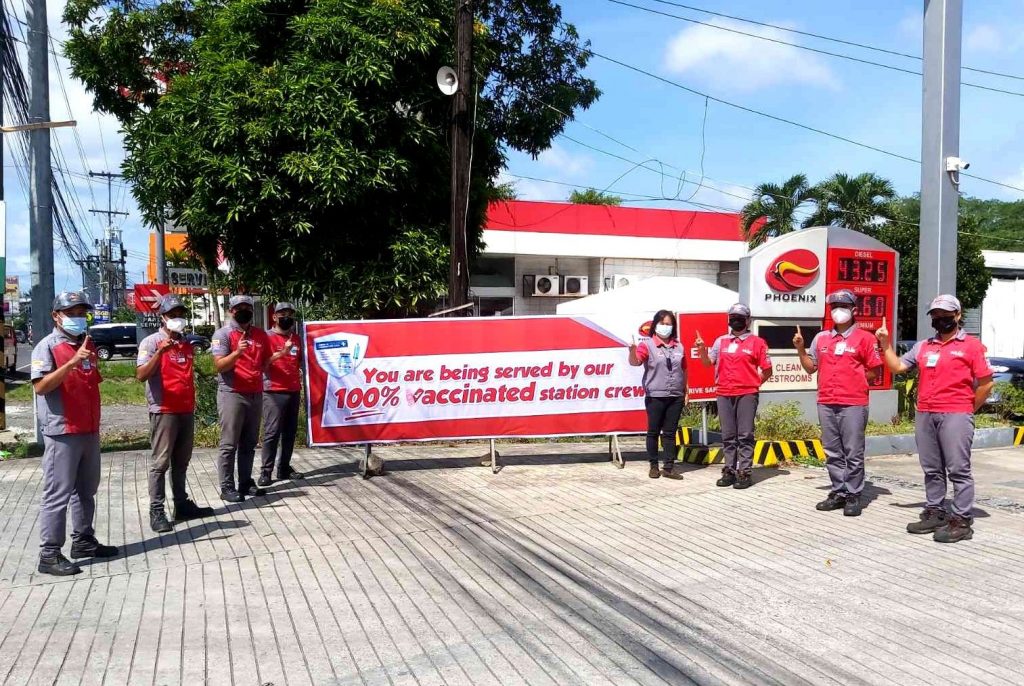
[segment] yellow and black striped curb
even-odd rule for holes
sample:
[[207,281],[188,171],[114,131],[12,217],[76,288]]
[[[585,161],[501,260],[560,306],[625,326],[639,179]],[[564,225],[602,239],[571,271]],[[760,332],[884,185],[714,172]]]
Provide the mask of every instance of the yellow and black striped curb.
[[777,457],[781,460],[784,459],[788,460],[798,456],[813,457],[823,461],[827,458],[820,440],[813,439],[814,440],[781,441],[775,442],[775,449]]
[[1013,446],[1019,446],[1024,445],[1024,427],[1014,427],[1014,437]]
[[679,446],[693,445],[694,441],[695,431],[691,428],[687,427],[680,427],[676,433],[676,445]]
[[700,464],[709,465],[723,462],[722,448],[715,446],[682,445],[677,457],[677,461],[692,464]]

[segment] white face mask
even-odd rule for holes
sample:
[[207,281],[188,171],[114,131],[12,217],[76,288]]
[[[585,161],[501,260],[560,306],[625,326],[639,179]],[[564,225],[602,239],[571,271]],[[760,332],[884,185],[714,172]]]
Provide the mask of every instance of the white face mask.
[[185,318],[170,318],[165,321],[165,325],[168,330],[173,333],[181,333],[185,328],[187,323]]
[[659,337],[664,338],[668,338],[672,332],[672,326],[668,324],[658,324],[655,328],[655,332]]
[[831,317],[834,323],[842,325],[850,322],[852,318],[852,310],[845,308],[836,308],[831,311]]

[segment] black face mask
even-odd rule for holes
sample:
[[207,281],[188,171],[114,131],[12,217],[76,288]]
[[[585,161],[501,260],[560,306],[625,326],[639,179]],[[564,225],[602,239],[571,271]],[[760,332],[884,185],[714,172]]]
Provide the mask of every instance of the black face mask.
[[953,331],[958,327],[955,318],[948,317],[932,318],[932,326],[938,333],[943,334],[949,333]]
[[248,310],[239,310],[234,313],[234,318],[238,323],[243,325],[247,324],[251,322],[253,318],[253,312]]
[[281,330],[290,330],[293,326],[295,322],[294,317],[279,317],[277,321],[278,325]]
[[741,331],[746,329],[747,323],[746,318],[740,317],[729,317],[729,325],[732,330],[737,331]]

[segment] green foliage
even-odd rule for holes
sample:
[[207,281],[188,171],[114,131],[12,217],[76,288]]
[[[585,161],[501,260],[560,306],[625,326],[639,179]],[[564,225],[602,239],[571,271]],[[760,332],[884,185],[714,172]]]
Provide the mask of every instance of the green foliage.
[[216,330],[215,326],[211,324],[203,324],[201,325],[197,325],[192,328],[195,334],[209,338],[213,338],[212,337]]
[[[211,272],[218,244],[234,267],[227,284],[274,298],[315,302],[330,316],[398,316],[431,310],[447,281],[450,172],[448,137],[452,102],[436,90],[433,77],[439,65],[453,62],[452,6],[449,0],[322,0],[313,4],[291,0],[194,0],[143,6],[129,0],[71,0],[64,14],[72,35],[66,48],[75,76],[84,81],[98,110],[115,114],[123,124],[128,155],[123,168],[147,221],[157,221],[166,213],[189,230],[189,244]],[[468,239],[472,249],[479,249],[480,226],[507,149],[538,155],[564,127],[567,119],[547,105],[569,113],[593,104],[600,92],[582,73],[588,59],[585,46],[553,0],[477,1],[478,24],[474,44],[474,144]],[[171,77],[166,95],[160,96],[149,78],[155,64]],[[140,95],[135,102],[116,95],[120,85]]]
[[799,404],[794,402],[762,404],[755,421],[755,435],[758,440],[803,440],[820,438],[820,427],[816,424],[805,420]]
[[135,323],[137,320],[136,312],[131,308],[122,306],[115,310],[111,315],[111,321],[115,323]]
[[1017,251],[1024,250],[1024,199],[1010,202],[991,199],[987,200],[965,197],[960,197],[960,215],[971,218],[976,224],[977,231],[982,234],[980,241],[982,249],[990,250]]
[[617,206],[622,204],[623,200],[620,196],[605,193],[592,188],[588,188],[584,190],[573,190],[568,199],[570,203],[578,204],[595,205]]
[[805,174],[796,174],[782,184],[764,183],[755,187],[752,198],[741,210],[741,233],[751,249],[755,248],[770,239],[793,231],[796,226],[797,212],[807,204],[815,201]]
[[700,428],[702,425],[702,415],[701,408],[706,407],[708,411],[707,416],[707,425],[709,431],[720,431],[720,423],[715,404],[713,403],[690,403],[685,406],[679,422],[680,427]]
[[826,226],[839,226],[872,235],[883,220],[894,218],[893,200],[897,197],[891,182],[872,173],[864,173],[854,176],[839,172],[811,188],[810,193],[816,204],[815,211],[804,220],[803,227]]
[[998,399],[995,405],[996,410],[1000,416],[1006,419],[1018,420],[1024,417],[1024,388],[1007,381],[996,383],[992,396]]
[[[900,253],[898,313],[899,336],[904,339],[914,337],[916,333],[919,260],[919,241],[920,199],[916,197],[898,199],[894,205],[895,220],[878,227],[874,236]],[[982,241],[977,234],[979,230],[978,221],[975,217],[961,213],[958,224],[957,255],[957,296],[965,309],[981,306],[991,281],[991,274],[985,266],[982,251]]]

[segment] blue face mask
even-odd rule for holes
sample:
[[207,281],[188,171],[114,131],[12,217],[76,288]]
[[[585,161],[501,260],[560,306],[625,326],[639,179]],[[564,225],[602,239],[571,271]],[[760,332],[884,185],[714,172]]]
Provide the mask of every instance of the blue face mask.
[[72,336],[78,336],[84,334],[88,326],[86,317],[75,317],[63,316],[61,321],[60,326],[66,333]]

